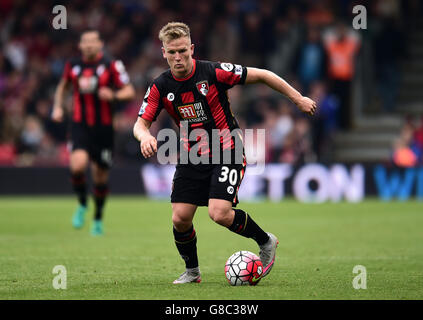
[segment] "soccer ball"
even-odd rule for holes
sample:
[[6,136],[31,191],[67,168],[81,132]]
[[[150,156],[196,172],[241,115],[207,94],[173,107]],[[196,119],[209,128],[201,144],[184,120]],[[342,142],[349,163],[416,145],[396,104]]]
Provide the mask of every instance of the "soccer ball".
[[263,271],[263,266],[261,261],[259,257],[253,253],[248,251],[238,251],[229,257],[225,265],[225,275],[228,282],[233,286],[248,285],[257,285],[261,279]]

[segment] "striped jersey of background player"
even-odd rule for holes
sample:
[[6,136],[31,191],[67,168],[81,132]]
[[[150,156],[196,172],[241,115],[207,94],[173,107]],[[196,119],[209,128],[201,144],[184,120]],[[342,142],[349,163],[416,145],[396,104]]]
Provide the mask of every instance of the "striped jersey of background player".
[[[246,67],[229,63],[218,63],[193,59],[194,46],[191,42],[190,29],[186,24],[178,22],[170,22],[160,30],[159,37],[163,44],[162,53],[170,68],[153,81],[145,96],[139,112],[139,116],[134,126],[134,135],[140,142],[141,151],[144,157],[152,157],[157,150],[157,139],[150,134],[149,128],[161,110],[165,109],[177,125],[188,122],[188,137],[191,130],[201,128],[208,132],[212,129],[229,130],[240,128],[231,111],[226,91],[237,84],[262,83],[285,95],[295,103],[301,111],[314,115],[316,108],[315,102],[302,95],[277,75],[267,70]],[[193,164],[189,160],[188,164],[177,163],[171,196],[173,231],[176,246],[185,263],[186,270],[173,282],[177,284],[201,281],[196,244],[196,234],[192,221],[198,206],[208,206],[209,215],[213,221],[240,235],[254,239],[260,247],[260,257],[264,267],[263,276],[267,275],[273,267],[278,241],[274,235],[262,230],[249,214],[240,209],[233,209],[238,203],[237,194],[245,169],[245,155],[243,161],[238,159],[228,164]],[[233,136],[223,137],[219,150],[234,146]],[[186,148],[192,147],[191,142],[187,141]]]
[[70,160],[71,181],[78,198],[79,204],[72,218],[72,223],[75,228],[80,228],[84,225],[87,203],[86,172],[90,162],[94,188],[93,192],[95,205],[95,212],[91,232],[94,236],[103,234],[103,209],[108,190],[109,169],[112,164],[113,138],[113,104],[116,100],[123,101],[133,99],[135,95],[135,91],[130,81],[122,61],[107,57],[103,52],[104,44],[97,30],[86,30],[81,34],[79,45],[81,56],[71,59],[66,63],[63,75],[56,89],[52,114],[52,119],[58,122],[62,121],[64,117],[63,100],[65,89],[73,85],[73,97],[71,135],[71,143],[72,149]]

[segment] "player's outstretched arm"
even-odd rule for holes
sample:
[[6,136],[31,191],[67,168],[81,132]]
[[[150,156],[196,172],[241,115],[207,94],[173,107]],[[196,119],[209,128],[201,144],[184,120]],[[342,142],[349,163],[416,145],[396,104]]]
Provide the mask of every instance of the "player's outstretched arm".
[[68,82],[66,79],[62,78],[59,83],[56,89],[54,96],[54,103],[51,117],[53,121],[57,122],[61,122],[63,119],[64,114],[63,105],[63,100],[64,94],[68,84]]
[[102,100],[108,101],[117,100],[122,101],[126,101],[134,99],[135,95],[135,91],[133,86],[131,85],[133,84],[127,84],[120,89],[114,92],[111,88],[107,87],[100,87],[98,93],[99,98]]
[[146,158],[153,156],[157,151],[157,140],[150,134],[149,129],[151,125],[151,122],[144,119],[139,116],[133,128],[133,133],[135,138],[140,142],[140,147],[142,155]]
[[300,110],[311,115],[315,113],[317,107],[316,103],[311,99],[307,97],[302,96],[299,92],[280,77],[274,73],[268,70],[248,67],[247,70],[247,75],[245,83],[263,83],[267,85],[273,89],[283,94],[287,97],[294,103],[295,103]]

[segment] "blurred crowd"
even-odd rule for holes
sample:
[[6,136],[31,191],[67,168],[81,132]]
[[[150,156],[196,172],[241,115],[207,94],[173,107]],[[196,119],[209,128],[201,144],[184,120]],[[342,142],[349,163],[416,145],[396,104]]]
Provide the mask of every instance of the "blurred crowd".
[[[142,98],[150,82],[168,67],[161,54],[161,44],[157,37],[159,29],[169,21],[183,21],[189,24],[195,49],[194,58],[198,59],[227,62],[272,70],[306,95],[317,101],[319,110],[315,117],[311,118],[300,113],[291,102],[262,85],[236,87],[228,91],[232,107],[242,128],[266,128],[266,161],[299,164],[310,161],[331,161],[331,140],[336,130],[348,130],[351,125],[351,84],[355,74],[355,63],[364,37],[370,37],[375,46],[374,62],[382,85],[390,79],[385,70],[398,62],[399,54],[385,46],[393,31],[398,38],[406,27],[403,22],[413,15],[413,1],[385,0],[370,1],[306,0],[299,1],[255,0],[200,1],[196,0],[94,1],[77,0],[57,2],[53,1],[1,0],[0,8],[0,164],[21,166],[36,165],[67,165],[69,157],[67,144],[69,120],[57,125],[50,120],[54,91],[62,74],[66,60],[78,54],[77,45],[81,31],[88,27],[98,29],[104,41],[107,54],[123,60],[137,93],[136,99],[129,103],[116,106],[114,122],[116,137],[115,163],[119,164],[138,163],[142,160],[138,144],[132,136],[132,130]],[[361,30],[354,30],[351,23],[355,15],[351,11],[355,4],[365,5],[368,18],[379,25],[376,32],[365,33]],[[67,12],[67,30],[52,28],[53,8],[56,4],[64,5]],[[164,111],[151,129],[156,132],[161,128],[172,126]],[[65,105],[71,109],[70,94]],[[393,99],[387,99],[388,109]]]
[[392,155],[392,161],[395,166],[405,168],[414,167],[419,165],[423,165],[423,115],[421,118],[409,117],[406,120],[397,139],[395,140]]

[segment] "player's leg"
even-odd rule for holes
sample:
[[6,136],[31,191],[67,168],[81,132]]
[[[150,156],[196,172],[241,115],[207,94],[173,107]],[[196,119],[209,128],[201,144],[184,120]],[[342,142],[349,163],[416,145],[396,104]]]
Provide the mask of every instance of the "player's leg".
[[260,248],[260,256],[264,267],[263,276],[267,275],[273,266],[278,240],[273,234],[263,231],[248,213],[240,209],[232,209],[232,207],[237,205],[238,201],[237,193],[241,183],[245,170],[245,162],[241,165],[236,164],[216,166],[211,179],[211,183],[209,205],[209,214],[212,220],[221,225],[226,227],[231,231],[245,237],[250,238],[256,241]]
[[95,211],[93,223],[91,231],[92,235],[103,235],[103,215],[104,207],[107,196],[109,192],[108,184],[109,176],[109,170],[108,168],[97,163],[93,161],[91,168],[92,175],[94,187],[93,194],[95,205]]
[[70,162],[71,180],[74,192],[75,192],[78,198],[79,205],[74,214],[72,219],[72,223],[75,228],[81,228],[84,223],[85,215],[87,208],[87,198],[86,175],[86,170],[88,166],[89,160],[89,156],[87,151],[83,149],[74,149],[70,156]]
[[209,199],[209,215],[212,220],[221,225],[227,228],[231,231],[247,238],[251,238],[256,241],[259,246],[266,244],[269,240],[268,234],[260,228],[248,213],[240,209],[232,209],[232,204],[230,201],[221,199]]
[[263,264],[263,276],[265,276],[269,273],[273,266],[278,242],[277,238],[272,233],[267,233],[261,229],[248,213],[240,209],[232,209],[232,203],[229,201],[221,199],[209,199],[209,214],[212,220],[221,225],[226,227],[231,231],[247,238],[250,238],[256,241],[259,246],[260,250],[259,256]]
[[176,246],[181,256],[185,262],[186,270],[178,279],[174,281],[175,284],[191,282],[201,282],[197,253],[197,236],[192,222],[196,210],[198,206],[206,206],[208,202],[208,198],[210,181],[210,173],[200,174],[190,166],[185,166],[177,165],[172,185],[171,201],[172,205],[172,210],[173,232]]
[[180,255],[185,262],[186,270],[180,277],[173,282],[175,284],[194,282],[201,283],[201,278],[199,268],[197,252],[197,239],[195,230],[192,221],[196,211],[197,207],[196,205],[188,203],[172,203],[172,213],[173,233],[176,246]]
[[104,208],[109,192],[108,184],[109,178],[109,171],[112,165],[113,151],[113,129],[109,127],[104,128],[97,128],[91,131],[90,130],[89,149],[90,160],[92,160],[91,171],[93,183],[93,198],[95,205],[95,210],[93,222],[91,229],[91,234],[95,236],[104,234],[103,227]]

